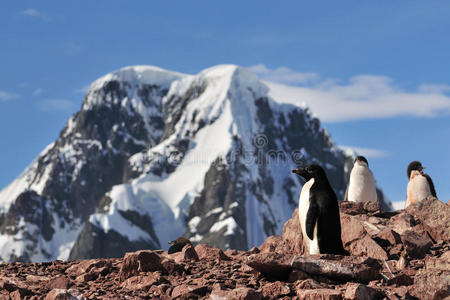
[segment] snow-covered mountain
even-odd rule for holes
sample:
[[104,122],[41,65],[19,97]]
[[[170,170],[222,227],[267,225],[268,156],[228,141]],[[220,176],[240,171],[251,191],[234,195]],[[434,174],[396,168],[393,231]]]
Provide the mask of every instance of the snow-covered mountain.
[[231,65],[222,65],[207,69],[194,76],[177,73],[150,66],[127,67],[102,77],[92,84],[79,112],[71,117],[55,142],[47,147],[16,180],[0,192],[0,255],[2,261],[38,261],[95,257],[118,257],[129,251],[145,248],[150,249],[167,248],[167,242],[183,234],[194,242],[204,242],[223,248],[243,249],[258,245],[269,235],[280,234],[283,225],[295,209],[302,184],[301,179],[290,172],[295,166],[316,163],[324,167],[338,196],[343,197],[352,159],[335,146],[317,118],[312,117],[307,108],[278,103],[269,97],[267,87],[252,73],[243,68]]

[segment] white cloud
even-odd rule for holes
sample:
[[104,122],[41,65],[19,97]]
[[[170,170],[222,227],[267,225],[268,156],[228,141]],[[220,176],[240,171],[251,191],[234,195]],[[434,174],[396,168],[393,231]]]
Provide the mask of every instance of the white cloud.
[[41,14],[38,10],[34,9],[27,9],[23,11],[22,10],[21,15],[23,15],[37,17],[39,17]]
[[71,101],[67,99],[47,99],[39,102],[38,105],[39,108],[44,111],[64,111],[72,109],[74,107],[74,103]]
[[285,67],[280,67],[276,69],[272,70],[267,68],[264,64],[259,64],[254,66],[249,67],[250,70],[258,74],[262,79],[270,81],[288,84],[302,84],[311,82],[316,81],[319,77],[316,73],[310,72],[302,73],[296,72],[292,70]]
[[26,16],[34,18],[41,19],[47,21],[49,21],[49,17],[46,14],[35,9],[30,8],[25,10],[24,10],[20,12],[20,15]]
[[436,93],[438,94],[450,92],[450,85],[446,84],[423,84],[419,86],[419,91],[425,93]]
[[37,96],[42,94],[44,91],[44,89],[40,88],[36,88],[38,89],[35,89],[32,93],[33,96]]
[[[315,115],[325,122],[341,122],[354,120],[387,118],[400,116],[432,117],[437,115],[450,113],[450,97],[444,93],[450,87],[446,85],[420,85],[416,91],[405,91],[394,84],[393,80],[388,77],[371,75],[361,75],[355,76],[344,82],[334,79],[312,79],[301,85],[292,86],[284,76],[277,77],[279,68],[274,70],[267,69],[264,65],[258,65],[250,68],[263,78],[271,78],[265,81],[270,90],[270,95],[279,102],[307,105]],[[295,72],[290,69],[290,78],[295,78]],[[306,73],[296,73],[301,77]]]
[[17,99],[21,97],[17,94],[3,91],[0,90],[0,102],[2,101],[6,101],[14,99]]
[[367,158],[381,158],[386,157],[390,155],[390,153],[381,149],[369,148],[358,147],[343,145],[338,146],[344,150],[344,151],[348,151],[357,155],[361,155],[366,157]]

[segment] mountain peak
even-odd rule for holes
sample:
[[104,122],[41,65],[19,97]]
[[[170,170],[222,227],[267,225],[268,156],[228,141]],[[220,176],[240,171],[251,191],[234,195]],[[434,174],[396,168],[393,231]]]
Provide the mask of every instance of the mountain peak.
[[90,90],[96,90],[102,88],[107,82],[114,81],[119,81],[123,82],[147,84],[162,86],[168,88],[173,81],[178,79],[189,75],[184,74],[168,70],[163,69],[155,66],[141,65],[134,66],[128,66],[112,72],[105,75],[95,81],[91,85]]
[[0,194],[0,261],[38,261],[56,259],[100,257],[117,257],[134,250],[165,248],[168,242],[182,235],[194,242],[207,243],[223,248],[246,249],[262,243],[267,236],[278,234],[296,206],[302,182],[289,171],[298,164],[317,163],[325,167],[331,183],[339,196],[343,196],[345,189],[345,179],[349,172],[345,166],[353,160],[340,151],[333,151],[333,144],[320,123],[301,107],[288,104],[277,104],[267,94],[268,89],[253,72],[235,65],[217,65],[194,75],[186,75],[151,66],[130,66],[108,74],[93,82],[80,111],[73,115],[55,143],[44,151],[25,173]]

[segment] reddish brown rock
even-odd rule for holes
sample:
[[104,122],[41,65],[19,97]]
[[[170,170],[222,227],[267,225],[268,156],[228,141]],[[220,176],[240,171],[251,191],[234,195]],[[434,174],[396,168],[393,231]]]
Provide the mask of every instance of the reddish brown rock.
[[218,260],[227,260],[231,259],[227,256],[225,254],[221,249],[213,247],[209,245],[205,244],[199,244],[195,246],[195,250],[197,254],[199,259],[204,259],[209,260],[213,259]]
[[358,240],[362,239],[367,234],[361,221],[357,217],[346,214],[341,214],[341,227],[342,235],[341,233],[342,241],[345,248],[351,243]]
[[89,272],[94,269],[102,268],[106,268],[108,271],[111,266],[111,261],[106,259],[97,259],[93,260],[84,260],[79,263],[73,265],[66,270],[66,273],[72,275],[78,276]]
[[384,295],[384,294],[372,288],[362,284],[353,283],[349,283],[347,286],[346,291],[345,289],[344,299],[361,300],[383,299]]
[[174,297],[172,298],[183,296],[196,295],[201,296],[205,296],[208,291],[208,290],[207,286],[187,285],[182,284],[184,285],[179,285],[173,288],[171,296]]
[[[130,299],[253,299],[267,298],[288,299],[340,299],[346,297],[355,299],[376,298],[384,294],[389,299],[442,299],[449,293],[450,243],[444,239],[434,240],[443,235],[433,222],[427,222],[425,216],[441,204],[429,202],[423,212],[410,209],[393,213],[380,213],[374,208],[366,207],[362,204],[344,204],[346,213],[341,213],[343,242],[353,256],[323,255],[306,257],[302,255],[302,239],[297,210],[284,226],[282,235],[269,237],[259,248],[253,248],[247,251],[229,250],[225,253],[219,249],[205,245],[197,246],[201,254],[191,247],[187,247],[175,256],[161,250],[130,253],[123,259],[98,259],[79,261],[61,261],[25,264],[21,263],[0,263],[0,299],[43,299],[47,296],[52,299]],[[385,260],[384,252],[390,258]],[[380,259],[367,258],[367,255]]]
[[231,290],[215,290],[210,294],[209,299],[213,300],[222,299],[244,300],[258,300],[262,299],[262,295],[258,292],[253,289],[245,287],[241,287]]
[[414,281],[412,277],[406,274],[401,273],[390,279],[387,282],[388,285],[405,286],[413,285]]
[[280,236],[270,236],[268,237],[267,237],[264,243],[259,246],[259,248],[260,252],[275,252],[277,248],[282,242],[282,237]]
[[262,252],[275,252],[287,254],[303,254],[304,252],[303,239],[300,225],[298,212],[298,208],[296,208],[293,213],[291,219],[288,220],[284,225],[281,237],[275,236],[269,238],[269,240],[262,244],[259,248]]
[[277,297],[290,295],[291,291],[290,287],[285,283],[279,281],[275,281],[275,282],[267,284],[262,287],[262,293],[264,297],[268,298],[272,298],[276,295]]
[[68,289],[70,286],[74,285],[73,284],[70,279],[65,276],[57,276],[59,277],[53,278],[46,283],[46,287],[50,290],[55,289]]
[[23,294],[22,296],[19,290],[16,290],[14,291],[10,293],[9,292],[9,296],[8,298],[4,297],[9,300],[9,299],[14,300],[20,300],[24,299]]
[[15,295],[19,295],[22,297],[32,295],[33,293],[25,282],[21,281],[16,278],[8,278],[9,276],[7,277],[0,277],[0,289],[4,290],[10,293],[15,292],[16,292]]
[[407,207],[406,212],[412,215],[418,219],[427,226],[431,235],[435,241],[443,240],[450,243],[450,206],[440,201],[436,198],[432,197],[428,197],[428,198],[424,200],[418,205],[412,205]]
[[120,281],[122,281],[132,276],[137,275],[141,272],[151,272],[161,270],[163,269],[160,256],[156,253],[152,251],[148,250],[141,250],[141,251],[126,253],[124,257],[122,265],[119,273]]
[[293,269],[291,263],[297,256],[285,255],[278,253],[270,252],[268,253],[261,253],[248,256],[245,262],[249,266],[265,274],[269,274],[273,276],[282,278],[284,277],[288,278],[289,274]]
[[288,280],[290,282],[295,282],[295,281],[308,279],[310,276],[306,273],[300,270],[292,270],[289,275]]
[[374,236],[374,240],[383,247],[387,248],[401,243],[402,242],[399,234],[392,230],[388,228],[385,228],[385,229],[381,231]]
[[98,276],[99,275],[98,273],[90,272],[78,276],[77,278],[76,276],[75,282],[79,284],[84,283],[86,283],[90,281],[95,280]]
[[378,202],[367,201],[365,202],[358,202],[342,201],[338,201],[339,205],[340,213],[342,213],[352,215],[364,214],[366,215],[379,213],[380,211],[380,206]]
[[387,260],[388,256],[385,250],[368,235],[364,235],[361,239],[356,240],[348,245],[346,248],[351,255],[358,256],[365,256],[377,259],[383,260]]
[[401,235],[402,234],[406,231],[409,230],[416,225],[416,223],[413,216],[403,211],[403,212],[389,219],[388,225],[392,230]]
[[409,257],[414,258],[424,258],[426,253],[431,248],[432,243],[430,239],[410,230],[408,230],[401,235],[401,239],[404,246]]
[[258,271],[278,277],[288,276],[291,270],[297,269],[311,275],[317,275],[340,280],[347,280],[365,283],[380,277],[381,265],[375,260],[369,258],[331,255],[314,256],[308,257],[283,255],[276,253],[260,253],[248,257],[247,264]]
[[78,293],[74,291],[73,295],[70,290],[62,289],[53,289],[47,294],[44,300],[67,300],[84,299],[82,298],[77,298]]
[[183,257],[185,260],[189,260],[198,261],[199,259],[198,255],[196,251],[192,245],[187,245],[182,248]]
[[121,287],[131,290],[139,290],[141,289],[146,291],[153,285],[158,285],[163,282],[167,282],[167,280],[163,279],[163,278],[160,273],[154,272],[152,273],[147,273],[146,275],[136,276],[131,277],[127,279],[123,282],[121,283]]
[[183,266],[169,258],[163,258],[161,262],[161,266],[163,271],[167,274],[182,274],[182,273],[184,270]]
[[443,299],[446,297],[450,297],[450,251],[446,251],[440,258],[428,257],[425,260],[425,267],[417,272],[414,278],[414,294],[421,299]]
[[300,300],[339,300],[343,299],[342,292],[338,290],[332,289],[315,289],[311,290],[305,289],[300,289],[295,291]]

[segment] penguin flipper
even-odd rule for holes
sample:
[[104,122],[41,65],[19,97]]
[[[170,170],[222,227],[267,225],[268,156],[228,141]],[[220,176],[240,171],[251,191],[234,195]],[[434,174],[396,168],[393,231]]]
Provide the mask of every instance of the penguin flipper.
[[423,174],[427,180],[428,183],[430,188],[431,194],[435,197],[437,197],[436,194],[435,188],[433,182],[431,178],[428,174]]
[[306,233],[309,239],[312,240],[314,239],[314,229],[319,215],[319,211],[318,206],[315,202],[311,200],[311,195],[310,198],[310,203],[308,211],[306,217]]

